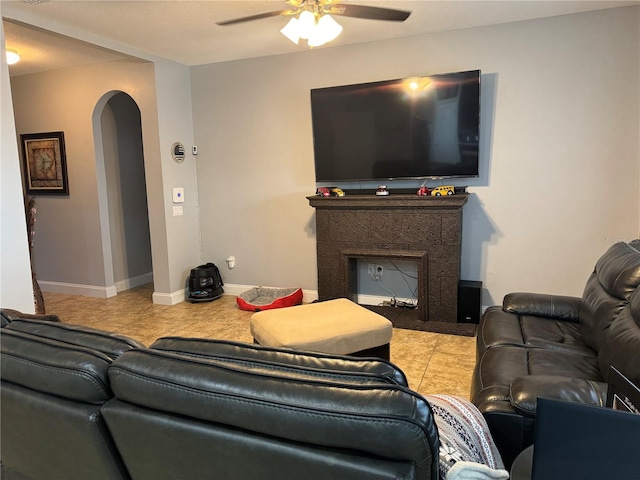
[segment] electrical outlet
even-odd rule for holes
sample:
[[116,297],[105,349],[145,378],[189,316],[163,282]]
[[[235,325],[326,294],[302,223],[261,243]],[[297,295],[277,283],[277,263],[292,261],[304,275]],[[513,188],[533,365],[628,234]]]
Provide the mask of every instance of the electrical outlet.
[[380,266],[370,263],[368,265],[368,272],[370,277],[374,280],[379,280],[379,275],[377,267],[379,267]]
[[384,267],[381,265],[375,265],[376,274],[379,276],[382,276],[384,272]]

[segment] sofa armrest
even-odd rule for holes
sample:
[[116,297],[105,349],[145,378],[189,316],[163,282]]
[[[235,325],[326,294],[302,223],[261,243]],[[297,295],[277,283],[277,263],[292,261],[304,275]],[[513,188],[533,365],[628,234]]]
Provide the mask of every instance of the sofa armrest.
[[573,322],[578,322],[579,318],[580,305],[582,300],[578,297],[531,293],[515,292],[505,296],[503,302],[503,310],[507,312],[519,315],[529,315],[538,316]]
[[535,416],[538,397],[548,398],[590,405],[604,406],[606,401],[607,383],[583,379],[546,375],[531,375],[524,377],[517,377],[510,383],[510,393],[511,403],[514,408],[526,415]]

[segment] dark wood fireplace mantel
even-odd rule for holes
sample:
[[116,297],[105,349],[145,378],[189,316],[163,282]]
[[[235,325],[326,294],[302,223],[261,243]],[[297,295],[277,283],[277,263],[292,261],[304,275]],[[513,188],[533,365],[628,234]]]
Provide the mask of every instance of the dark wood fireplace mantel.
[[416,208],[421,209],[425,208],[432,209],[460,209],[467,202],[469,194],[465,193],[448,196],[419,196],[415,194],[391,194],[387,196],[367,195],[352,195],[341,197],[324,197],[315,195],[307,197],[309,202],[312,207],[317,208],[347,209],[352,208],[376,209],[381,208]]
[[462,208],[467,201],[468,193],[442,197],[420,196],[413,194],[392,194],[388,196],[362,195],[351,195],[343,197],[307,196],[310,205],[316,209],[316,223],[318,290],[319,299],[349,298],[355,301],[357,294],[356,262],[358,258],[396,258],[416,261],[418,268],[418,303],[419,315],[422,322],[431,321],[457,323],[457,301],[460,263],[462,225]]

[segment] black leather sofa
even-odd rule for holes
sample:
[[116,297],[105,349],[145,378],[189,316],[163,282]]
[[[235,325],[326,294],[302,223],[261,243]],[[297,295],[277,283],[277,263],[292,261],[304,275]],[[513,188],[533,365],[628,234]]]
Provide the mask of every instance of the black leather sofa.
[[640,274],[640,240],[614,243],[596,263],[594,270],[587,281],[581,298],[531,293],[513,293],[505,296],[502,306],[489,307],[485,312],[478,327],[477,342],[477,360],[472,380],[471,399],[483,414],[506,466],[510,465],[519,452],[533,443],[537,397],[544,397],[595,405],[605,405],[609,369],[613,365],[636,384],[640,384]]
[[437,479],[439,437],[430,406],[424,398],[408,389],[405,375],[391,363],[381,360],[287,351],[231,342],[199,339],[161,338],[148,348],[128,338],[70,324],[12,318],[1,331],[2,479],[11,480],[57,479],[61,480],[262,479],[328,479],[336,480]]

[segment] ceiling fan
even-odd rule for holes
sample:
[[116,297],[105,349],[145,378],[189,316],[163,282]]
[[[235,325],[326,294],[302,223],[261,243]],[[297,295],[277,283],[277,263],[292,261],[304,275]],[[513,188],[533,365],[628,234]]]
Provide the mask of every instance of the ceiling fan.
[[374,20],[402,22],[410,16],[411,12],[407,11],[380,7],[346,4],[336,0],[288,0],[284,2],[291,7],[283,9],[217,22],[216,25],[227,26],[281,15],[295,17],[280,31],[297,45],[299,38],[307,39],[311,47],[320,45],[334,39],[342,31],[342,27],[330,16],[333,15]]

